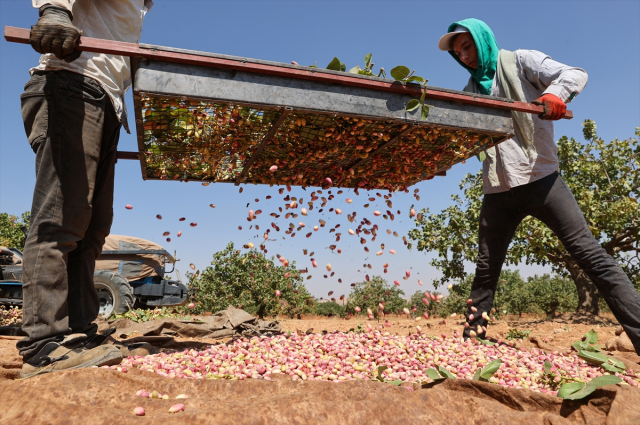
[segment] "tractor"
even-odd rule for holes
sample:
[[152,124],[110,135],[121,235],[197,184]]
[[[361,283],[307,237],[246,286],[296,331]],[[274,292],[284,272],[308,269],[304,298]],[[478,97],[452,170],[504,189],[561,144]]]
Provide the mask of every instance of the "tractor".
[[[94,275],[94,282],[100,302],[100,315],[107,318],[114,314],[121,314],[132,308],[142,307],[175,306],[186,304],[188,298],[188,288],[180,281],[167,280],[164,275],[175,270],[176,259],[158,244],[143,239],[127,236],[111,235],[106,238],[103,250],[97,260]],[[23,253],[15,248],[0,247],[0,304],[13,305],[22,305]],[[165,270],[166,263],[172,264],[173,269],[169,271]]]

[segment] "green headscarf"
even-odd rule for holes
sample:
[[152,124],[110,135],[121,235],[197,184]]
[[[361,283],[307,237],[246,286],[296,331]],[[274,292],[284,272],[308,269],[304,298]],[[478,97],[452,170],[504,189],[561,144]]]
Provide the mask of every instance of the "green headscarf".
[[463,26],[469,30],[476,44],[478,57],[478,65],[476,71],[470,68],[460,61],[452,49],[449,52],[458,63],[468,70],[480,87],[482,94],[489,95],[495,74],[497,65],[499,51],[495,37],[489,26],[482,21],[474,18],[470,18],[457,22],[452,23],[448,28],[448,32],[452,32],[457,25]]

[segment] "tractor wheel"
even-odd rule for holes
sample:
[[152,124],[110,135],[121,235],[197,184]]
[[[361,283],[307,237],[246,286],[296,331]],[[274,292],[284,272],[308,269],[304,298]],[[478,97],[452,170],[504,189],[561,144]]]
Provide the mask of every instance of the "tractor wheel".
[[113,314],[121,314],[133,307],[134,303],[133,291],[125,278],[120,275],[109,271],[99,270],[94,272],[94,283],[100,303],[99,315],[107,319]]

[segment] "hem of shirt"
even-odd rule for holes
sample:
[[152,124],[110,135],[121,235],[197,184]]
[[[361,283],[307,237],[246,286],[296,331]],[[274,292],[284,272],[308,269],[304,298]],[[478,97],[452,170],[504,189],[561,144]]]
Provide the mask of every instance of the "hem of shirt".
[[559,168],[554,170],[546,173],[542,173],[536,176],[525,183],[520,184],[509,187],[501,186],[495,187],[491,187],[488,189],[483,185],[483,195],[492,194],[507,192],[516,187],[524,186],[524,185],[532,183],[548,176],[556,172],[559,172]]

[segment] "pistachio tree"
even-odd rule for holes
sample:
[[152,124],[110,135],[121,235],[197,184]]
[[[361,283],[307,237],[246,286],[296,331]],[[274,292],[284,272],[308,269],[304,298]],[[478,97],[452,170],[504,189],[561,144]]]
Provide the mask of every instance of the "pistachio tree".
[[254,249],[243,252],[234,248],[234,243],[229,243],[225,249],[214,254],[212,264],[200,273],[191,274],[189,288],[191,295],[190,300],[195,304],[194,313],[201,314],[206,311],[214,312],[225,309],[230,305],[242,308],[251,313],[257,314],[260,318],[282,314],[292,317],[312,311],[313,299],[303,284],[301,273],[293,263],[277,267],[273,261]]
[[[564,136],[557,142],[560,174],[572,191],[585,217],[589,228],[605,250],[618,261],[634,284],[636,289],[640,288],[640,207],[637,202],[640,189],[640,128],[636,128],[636,138],[606,142],[597,136],[595,121],[585,120],[583,124],[584,144]],[[470,263],[475,263],[478,251],[478,226],[482,197],[482,173],[466,175],[460,184],[461,193],[452,195],[453,204],[439,213],[431,213],[424,208],[415,220],[415,228],[409,232],[410,248],[415,245],[418,250],[438,254],[430,263],[442,273],[442,277],[432,283],[437,287],[450,281],[465,278],[464,265]],[[577,311],[598,314],[599,295],[593,283],[568,253],[558,239],[548,227],[533,217],[527,217],[519,226],[507,254],[505,265],[531,264],[550,265],[554,271],[562,276],[570,276],[576,286],[578,294]]]
[[456,300],[452,304],[457,304],[458,297],[450,292],[450,296],[443,298],[439,303],[429,297],[431,293],[435,296],[442,295],[437,291],[432,291],[427,293],[422,291],[417,291],[408,299],[409,308],[413,311],[415,316],[423,316],[425,312],[429,317],[434,318],[441,316],[446,315],[445,309],[443,303],[447,303],[450,297]]
[[371,309],[375,317],[381,317],[380,310],[380,303],[383,307],[384,315],[389,313],[396,314],[408,305],[406,300],[402,298],[404,292],[397,287],[389,284],[386,280],[379,276],[375,276],[371,279],[356,283],[353,287],[348,299],[346,307],[347,312],[353,314],[358,312],[354,309],[358,306],[361,310],[361,314],[367,314],[367,309]]
[[543,313],[550,318],[554,318],[556,313],[574,310],[577,303],[577,297],[576,288],[571,279],[559,276],[550,276],[548,273],[541,276],[530,277],[527,282],[528,289],[530,293],[530,300],[534,300],[533,302],[535,309]]
[[30,221],[30,213],[28,210],[19,217],[5,213],[0,213],[0,246],[16,248],[22,250],[24,247],[24,241],[25,235],[23,231],[28,232],[28,229]]

